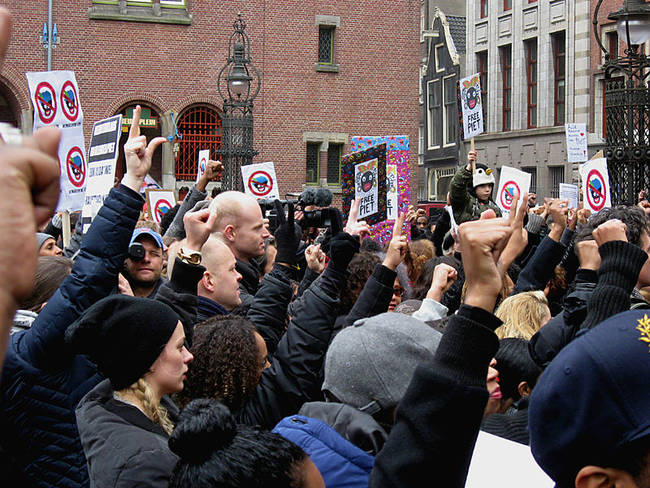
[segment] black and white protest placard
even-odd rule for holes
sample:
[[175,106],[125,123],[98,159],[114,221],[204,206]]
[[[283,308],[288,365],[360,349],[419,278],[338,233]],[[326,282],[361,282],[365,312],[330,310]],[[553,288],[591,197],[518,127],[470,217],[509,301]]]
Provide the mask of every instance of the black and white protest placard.
[[85,232],[114,185],[115,169],[119,153],[119,141],[121,134],[121,125],[122,114],[96,122],[93,127],[88,155],[88,163],[86,189],[82,214],[84,232]]

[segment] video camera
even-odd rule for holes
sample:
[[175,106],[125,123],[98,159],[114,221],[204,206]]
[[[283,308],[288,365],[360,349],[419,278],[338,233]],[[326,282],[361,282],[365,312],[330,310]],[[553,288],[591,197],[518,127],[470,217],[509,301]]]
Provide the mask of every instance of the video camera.
[[[298,199],[288,200],[279,200],[283,207],[292,204],[295,210],[299,210],[303,212],[304,218],[298,222],[304,230],[312,227],[319,228],[331,227],[332,220],[338,217],[338,211],[335,207],[330,207],[332,200],[332,194],[330,190],[325,188],[306,188],[300,195]],[[278,224],[274,201],[276,201],[271,199],[264,199],[258,201],[264,215],[269,221],[271,234],[277,228]],[[305,210],[308,206],[326,207],[315,210]]]

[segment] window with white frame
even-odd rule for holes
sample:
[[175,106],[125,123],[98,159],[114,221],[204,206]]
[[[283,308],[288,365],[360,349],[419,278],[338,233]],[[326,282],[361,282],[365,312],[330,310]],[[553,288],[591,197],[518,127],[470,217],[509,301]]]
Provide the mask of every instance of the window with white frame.
[[458,107],[456,83],[456,79],[455,75],[452,75],[443,79],[444,87],[444,145],[452,145],[456,143],[459,119],[458,114]]
[[428,82],[427,90],[428,94],[427,99],[428,104],[427,108],[428,120],[427,118],[428,132],[428,148],[432,149],[440,147],[442,143],[442,79],[436,79]]

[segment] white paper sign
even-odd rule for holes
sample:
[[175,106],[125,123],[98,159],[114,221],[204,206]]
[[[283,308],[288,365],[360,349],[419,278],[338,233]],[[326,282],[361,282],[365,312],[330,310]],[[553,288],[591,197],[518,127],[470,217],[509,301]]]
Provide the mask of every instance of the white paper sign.
[[586,124],[582,123],[569,123],[565,125],[567,156],[568,162],[584,162],[588,160],[587,151],[587,139]]
[[397,184],[398,180],[397,175],[397,165],[393,164],[387,164],[386,168],[387,188],[387,220],[396,220],[398,217],[398,191]]
[[158,190],[148,189],[146,192],[147,196],[147,200],[150,217],[157,223],[160,224],[162,218],[168,211],[176,205],[175,191],[164,189]]
[[122,114],[96,122],[93,127],[88,155],[88,168],[87,181],[82,216],[84,234],[85,233],[114,185],[115,168],[119,153],[119,142],[121,134],[121,124]]
[[529,192],[531,177],[529,173],[507,166],[502,166],[497,194],[493,197],[496,203],[502,211],[504,217],[508,216],[514,199],[517,196],[522,197],[524,193]]
[[243,185],[245,193],[253,196],[258,199],[269,199],[280,198],[277,178],[273,162],[266,162],[262,163],[246,165],[241,167],[243,181]]
[[587,163],[580,165],[579,170],[581,181],[581,187],[583,194],[583,200],[584,208],[588,208],[595,213],[602,209],[611,207],[610,188],[607,166],[607,162],[605,158],[598,158],[588,161]]
[[[552,488],[556,485],[537,464],[528,446],[495,436],[480,430],[473,453],[465,486],[467,488],[482,488],[487,487],[512,488]],[[508,462],[508,469],[496,469],[497,466],[501,466],[506,458]]]
[[197,172],[197,177],[196,181],[198,182],[199,178],[204,174],[207,168],[208,163],[210,156],[210,150],[208,149],[199,151],[198,155]]
[[55,125],[64,128],[83,127],[83,113],[80,102],[78,85],[73,71],[50,71],[48,72],[30,72],[26,74],[28,82],[31,100],[34,107],[34,131],[41,127]]
[[578,203],[579,187],[576,185],[564,183],[559,183],[559,198],[562,200],[568,200],[568,208],[578,208]]
[[460,82],[460,91],[463,120],[464,138],[469,139],[483,133],[484,129],[483,122],[483,116],[480,81],[480,76],[478,73],[462,79]]
[[87,170],[87,166],[85,144],[82,131],[77,128],[62,129],[62,135],[58,150],[58,156],[60,168],[60,194],[57,211],[74,211],[81,210],[83,206],[86,186]]
[[378,212],[378,159],[376,158],[355,165],[355,198],[360,198],[360,203],[358,215],[358,219],[362,219]]

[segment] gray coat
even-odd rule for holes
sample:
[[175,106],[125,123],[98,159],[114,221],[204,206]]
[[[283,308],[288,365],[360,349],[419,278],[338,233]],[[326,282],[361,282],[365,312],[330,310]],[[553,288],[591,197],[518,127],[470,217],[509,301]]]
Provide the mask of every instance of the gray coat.
[[[76,409],[77,422],[82,444],[87,460],[91,487],[101,488],[108,487],[122,488],[141,487],[167,487],[170,475],[178,459],[168,448],[168,436],[161,427],[153,422],[135,407],[114,399],[114,392],[108,379],[100,383],[83,398]],[[167,408],[172,419],[177,416],[178,410],[170,400],[164,397],[161,403]]]

